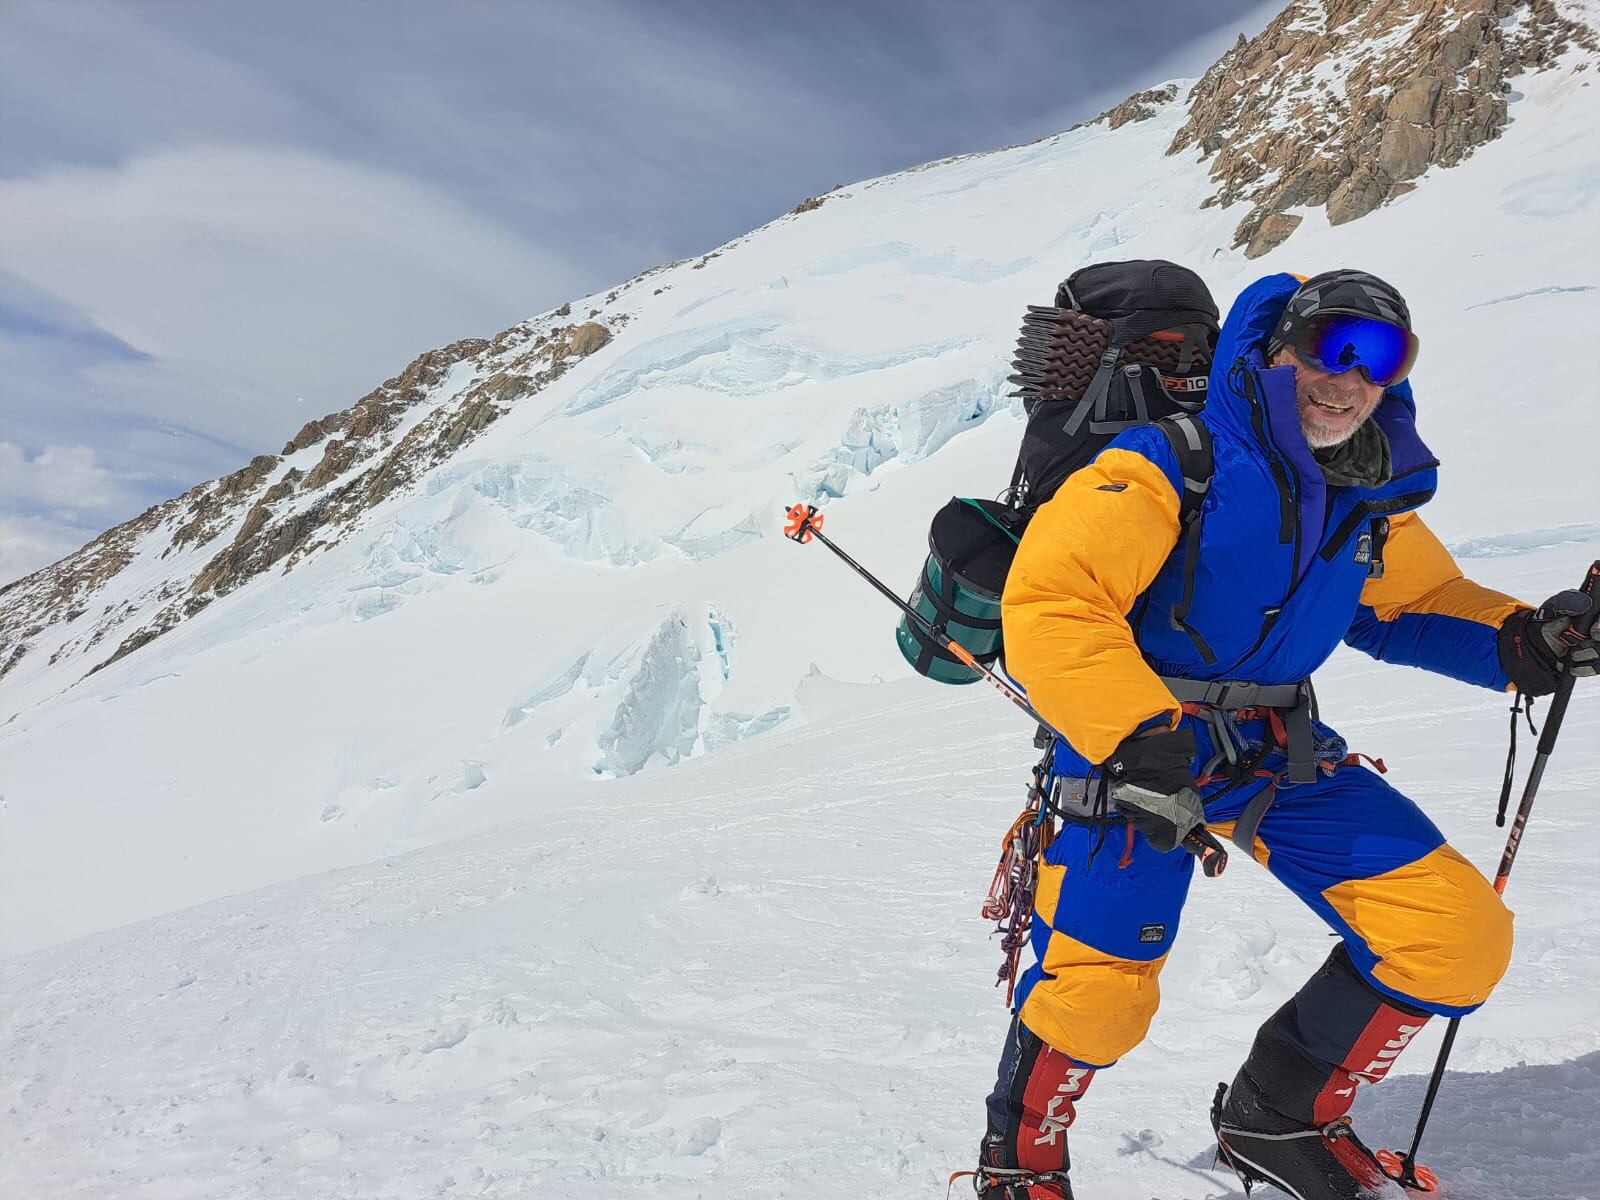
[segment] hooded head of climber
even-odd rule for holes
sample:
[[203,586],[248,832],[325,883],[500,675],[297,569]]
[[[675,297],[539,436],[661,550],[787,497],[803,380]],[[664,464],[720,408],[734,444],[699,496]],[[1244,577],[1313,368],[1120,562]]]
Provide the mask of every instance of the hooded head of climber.
[[[1266,346],[1269,365],[1294,368],[1297,406],[1305,441],[1325,464],[1366,427],[1369,442],[1377,429],[1366,425],[1387,388],[1404,379],[1414,363],[1418,347],[1405,301],[1393,286],[1369,273],[1348,269],[1324,273],[1306,280],[1291,297]],[[1369,457],[1375,447],[1368,447],[1362,457]]]

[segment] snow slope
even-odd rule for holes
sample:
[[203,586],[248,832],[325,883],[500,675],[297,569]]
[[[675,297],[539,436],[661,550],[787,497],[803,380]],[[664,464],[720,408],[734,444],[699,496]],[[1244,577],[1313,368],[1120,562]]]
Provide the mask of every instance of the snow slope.
[[[1006,1014],[991,983],[999,954],[977,914],[1001,832],[1020,805],[1029,750],[1007,707],[986,695],[918,684],[846,685],[813,677],[801,699],[825,716],[689,762],[544,804],[539,816],[469,839],[234,897],[10,960],[0,984],[0,1194],[17,1197],[781,1197],[942,1195],[944,1175],[969,1166]],[[1589,853],[1600,695],[1575,702],[1509,893],[1518,914],[1518,957],[1494,1001],[1465,1023],[1426,1149],[1456,1200],[1549,1200],[1600,1196],[1600,1033],[1592,993],[1598,954]],[[1238,1200],[1241,1189],[1210,1169],[1205,1111],[1214,1084],[1237,1067],[1255,1027],[1319,964],[1331,945],[1321,925],[1253,865],[1240,861],[1222,881],[1196,881],[1150,1041],[1097,1081],[1072,1137],[1080,1195],[1108,1200]],[[1504,705],[1414,672],[1374,673],[1351,656],[1328,671],[1322,693],[1356,747],[1388,757],[1396,783],[1418,795],[1474,861],[1493,866],[1501,838],[1491,824]],[[1363,1129],[1380,1142],[1404,1144],[1440,1034],[1433,1027],[1359,1110]],[[1486,561],[1488,581],[1548,590],[1570,577],[1570,558],[1556,550]]]
[[[595,306],[616,338],[293,572],[267,574],[95,675],[28,665],[0,687],[0,953],[0,1196],[934,1195],[945,1172],[967,1166],[1004,1018],[976,911],[1000,835],[1020,801],[1027,732],[993,697],[912,680],[889,635],[895,615],[824,551],[778,538],[781,506],[799,497],[827,500],[831,535],[898,588],[914,580],[928,515],[950,494],[992,494],[1005,483],[1020,427],[1002,383],[1019,314],[1091,259],[1166,256],[1195,264],[1223,302],[1263,271],[1368,265],[1407,292],[1425,348],[1416,376],[1423,431],[1446,465],[1429,518],[1477,577],[1534,600],[1571,583],[1600,551],[1600,481],[1558,451],[1563,431],[1593,428],[1590,349],[1600,313],[1600,93],[1592,67],[1522,79],[1507,134],[1385,209],[1336,229],[1314,210],[1286,246],[1253,263],[1225,249],[1239,212],[1199,209],[1211,186],[1197,158],[1164,159],[1183,102],[1113,132],[1104,125],[866,183]],[[1429,1150],[1459,1199],[1595,1196],[1600,1040],[1586,842],[1600,710],[1593,687],[1578,697],[1513,884],[1519,956],[1497,999],[1465,1026]],[[1095,1086],[1073,1144],[1086,1196],[1238,1196],[1200,1163],[1210,1084],[1231,1072],[1255,1027],[1327,953],[1321,928],[1244,863],[1220,884],[1198,883],[1153,1040]],[[1473,860],[1492,867],[1503,699],[1348,656],[1324,672],[1324,708],[1362,750],[1378,752]],[[1398,1141],[1421,1081],[1412,1074],[1366,1100],[1377,1140]],[[129,571],[149,583],[176,569],[152,540]],[[1426,1072],[1431,1041],[1401,1065]]]

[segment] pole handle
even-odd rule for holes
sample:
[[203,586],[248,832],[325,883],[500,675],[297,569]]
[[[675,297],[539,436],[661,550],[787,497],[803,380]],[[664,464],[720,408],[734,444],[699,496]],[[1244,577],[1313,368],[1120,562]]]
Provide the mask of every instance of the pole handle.
[[1227,868],[1229,856],[1226,850],[1216,838],[1203,827],[1197,827],[1183,840],[1182,847],[1199,860],[1203,874],[1208,878],[1216,878],[1221,876]]
[[[1571,674],[1563,674],[1558,682],[1556,690],[1552,698],[1537,748],[1538,754],[1549,755],[1552,751],[1574,687],[1575,679]],[[1583,582],[1578,590],[1592,599],[1600,598],[1600,560],[1596,560],[1589,567]]]

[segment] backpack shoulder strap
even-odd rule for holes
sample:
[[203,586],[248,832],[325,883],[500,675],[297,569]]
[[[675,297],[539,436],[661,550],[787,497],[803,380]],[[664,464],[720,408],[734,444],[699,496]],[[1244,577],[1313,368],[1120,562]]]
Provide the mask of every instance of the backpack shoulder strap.
[[1188,412],[1160,418],[1154,423],[1166,437],[1177,459],[1184,486],[1180,501],[1180,524],[1185,530],[1192,525],[1210,488],[1214,472],[1212,439],[1209,429]]
[[1171,626],[1186,633],[1207,665],[1216,662],[1215,655],[1200,633],[1186,622],[1186,618],[1192,602],[1198,565],[1201,535],[1201,507],[1212,483],[1214,472],[1213,446],[1209,429],[1191,413],[1180,413],[1154,422],[1167,439],[1177,459],[1183,482],[1183,492],[1180,498],[1180,537],[1183,555],[1183,582],[1181,594],[1171,611]]

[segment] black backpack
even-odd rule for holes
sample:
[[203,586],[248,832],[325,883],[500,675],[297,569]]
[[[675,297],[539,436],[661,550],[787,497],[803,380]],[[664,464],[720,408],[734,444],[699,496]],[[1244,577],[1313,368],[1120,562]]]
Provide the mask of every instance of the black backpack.
[[[1088,464],[1119,432],[1153,422],[1169,438],[1185,481],[1179,509],[1189,563],[1198,551],[1198,514],[1212,478],[1210,432],[1192,416],[1201,409],[1218,332],[1219,311],[1203,281],[1192,271],[1163,259],[1095,264],[1077,271],[1058,287],[1055,306],[1028,306],[1009,381],[1016,384],[1028,419],[1010,486],[994,501],[955,497],[934,516],[929,535],[930,553],[909,602],[918,613],[988,666],[1001,657],[1000,598],[1015,550],[1032,515],[1073,472]],[[918,672],[943,682],[970,683],[981,676],[955,658],[919,624],[903,617],[895,634],[902,653]],[[1188,588],[1172,619],[1181,628],[1189,603]]]

